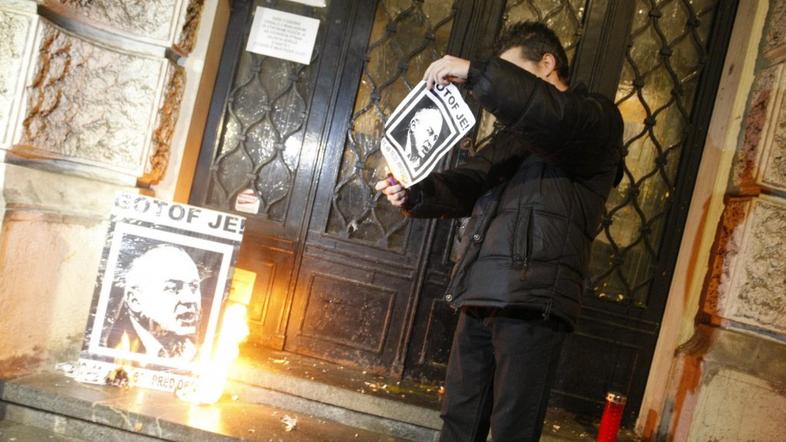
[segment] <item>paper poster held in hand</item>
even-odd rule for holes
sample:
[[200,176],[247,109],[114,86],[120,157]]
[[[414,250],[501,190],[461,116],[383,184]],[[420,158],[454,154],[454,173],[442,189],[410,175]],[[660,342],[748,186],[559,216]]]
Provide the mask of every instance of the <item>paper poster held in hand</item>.
[[404,186],[408,187],[424,179],[435,167],[439,160],[474,126],[476,119],[461,96],[457,87],[452,84],[446,86],[436,85],[429,91],[425,82],[421,81],[404,99],[391,115],[385,126],[385,135],[381,142],[381,150],[394,177]]

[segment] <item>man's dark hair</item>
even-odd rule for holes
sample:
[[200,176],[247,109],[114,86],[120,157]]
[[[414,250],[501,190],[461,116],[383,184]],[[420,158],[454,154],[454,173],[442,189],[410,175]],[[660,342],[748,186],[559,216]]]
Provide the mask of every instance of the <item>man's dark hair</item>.
[[565,51],[557,35],[543,23],[531,21],[520,21],[507,26],[502,32],[495,43],[495,51],[498,55],[511,48],[521,47],[523,56],[528,60],[538,63],[546,53],[552,54],[556,61],[556,71],[560,79],[567,84],[570,82],[570,68]]

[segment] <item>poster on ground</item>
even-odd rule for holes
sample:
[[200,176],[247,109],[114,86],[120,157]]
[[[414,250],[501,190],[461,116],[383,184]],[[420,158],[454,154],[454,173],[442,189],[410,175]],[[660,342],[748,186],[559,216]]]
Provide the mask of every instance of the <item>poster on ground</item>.
[[435,85],[432,89],[428,89],[425,81],[421,81],[404,99],[389,117],[385,125],[385,132],[381,144],[381,150],[388,164],[390,171],[395,178],[407,188],[425,178],[436,166],[439,161],[475,124],[475,117],[461,96],[457,87],[452,84],[444,85]]
[[229,291],[232,275],[245,224],[245,217],[143,196],[124,193],[115,198],[76,375],[77,379],[85,382],[104,383],[107,376],[119,366],[124,368],[132,385],[166,391],[172,391],[191,386],[201,352],[210,352],[215,341],[222,304]]

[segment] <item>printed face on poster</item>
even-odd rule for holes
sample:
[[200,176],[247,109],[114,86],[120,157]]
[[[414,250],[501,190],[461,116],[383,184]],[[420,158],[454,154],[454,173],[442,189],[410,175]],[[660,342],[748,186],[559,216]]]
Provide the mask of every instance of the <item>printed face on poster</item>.
[[84,370],[94,370],[93,374],[100,381],[102,371],[115,367],[117,360],[137,368],[135,384],[151,388],[169,390],[185,384],[194,371],[201,352],[210,351],[215,340],[222,303],[229,289],[233,268],[243,231],[244,218],[233,215],[137,195],[123,194],[116,198],[79,366]]
[[475,124],[474,116],[454,85],[437,85],[429,91],[425,82],[420,82],[404,99],[392,113],[385,126],[385,135],[381,143],[382,152],[394,177],[407,188],[425,178],[432,171],[439,161]]

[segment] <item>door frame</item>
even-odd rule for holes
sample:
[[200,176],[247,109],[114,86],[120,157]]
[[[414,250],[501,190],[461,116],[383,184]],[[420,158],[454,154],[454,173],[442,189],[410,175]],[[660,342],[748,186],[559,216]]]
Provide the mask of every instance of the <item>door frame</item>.
[[766,2],[757,1],[744,8],[738,7],[735,14],[729,18],[732,22],[724,63],[720,71],[717,91],[714,95],[705,142],[696,170],[692,193],[683,210],[685,221],[681,240],[674,245],[676,258],[660,328],[636,425],[635,432],[648,440],[658,433],[666,434],[670,430],[662,425],[670,424],[666,402],[675,391],[679,347],[691,340],[698,314],[702,311],[702,299],[712,246],[716,237],[716,228],[724,211],[728,181],[742,128],[738,118],[745,110],[759,53],[759,44],[768,9]]
[[[283,349],[301,263],[304,251],[322,164],[334,123],[352,112],[352,103],[342,105],[339,92],[348,78],[359,79],[362,63],[348,62],[346,58],[364,54],[377,0],[331,0],[325,23],[335,22],[341,25],[327,25],[320,43],[322,50],[313,71],[314,81],[308,106],[309,113],[304,124],[304,135],[293,187],[306,187],[307,193],[300,205],[292,205],[287,212],[300,212],[299,221],[294,223],[288,219],[285,225],[275,227],[265,242],[267,248],[284,251],[294,256],[293,265],[287,270],[290,275],[282,308],[278,309],[274,334],[266,337],[263,344],[276,349]],[[234,0],[230,2],[229,18],[224,33],[224,40],[220,56],[220,66],[213,87],[189,200],[191,205],[205,205],[208,198],[210,180],[199,177],[209,177],[212,163],[218,153],[229,99],[250,26],[255,0]],[[249,222],[246,234],[258,234]],[[356,37],[365,34],[365,40]],[[266,310],[269,299],[265,302]]]
[[[701,87],[697,95],[693,112],[700,120],[692,126],[698,127],[686,141],[677,176],[680,176],[673,206],[667,216],[667,227],[659,251],[657,276],[649,295],[663,297],[656,331],[660,336],[648,359],[639,365],[642,369],[641,378],[645,384],[641,395],[649,393],[650,385],[647,381],[653,359],[658,353],[662,340],[665,335],[661,323],[666,307],[672,305],[669,289],[674,283],[673,275],[680,257],[680,246],[684,241],[685,220],[689,219],[690,200],[695,197],[694,188],[697,184],[696,173],[703,161],[702,154],[709,126],[712,122],[712,112],[717,94],[718,83],[723,72],[724,59],[718,57],[705,67],[702,73]],[[605,48],[614,29],[620,22],[612,17],[625,14],[614,9],[617,2],[610,0],[593,0],[591,4],[605,4],[608,12],[603,18],[607,23],[597,28],[602,30],[592,38],[588,32],[577,50],[576,71],[578,77],[587,79],[591,89],[601,92],[609,91],[609,78],[598,74],[598,66],[601,62],[597,61],[589,65],[580,56],[592,47],[584,42],[594,41],[595,49]],[[209,167],[223,118],[223,106],[216,106],[216,97],[224,96],[221,103],[225,103],[234,74],[234,69],[219,70],[210,106],[195,177],[202,171]],[[713,47],[708,51],[721,50],[727,46],[737,8],[738,0],[720,0],[718,15],[711,36]],[[337,117],[333,115],[326,120],[320,141],[319,155],[314,166],[314,174],[319,176],[331,126]],[[227,32],[224,48],[221,58],[223,63],[228,50],[242,50],[243,34]],[[412,309],[407,309],[408,336],[403,337],[405,344],[397,359],[399,373],[403,370],[412,324],[415,319]],[[298,273],[305,247],[305,238],[308,234],[309,222],[306,218],[299,233],[300,243],[297,250],[298,256],[294,271]],[[232,6],[229,30],[237,15],[247,14],[240,5],[254,3],[243,1],[234,1]],[[190,202],[195,203],[200,196],[205,194],[204,184],[194,180]],[[356,81],[363,67],[362,63],[355,63],[356,75],[336,75],[345,82],[351,77]],[[315,186],[311,186],[306,214],[309,218],[313,210]],[[478,43],[465,40],[460,46],[465,48],[462,52],[474,52]],[[427,239],[424,246],[432,244],[435,221],[429,221]],[[331,100],[340,100],[335,92],[346,89],[338,86],[336,82],[328,86],[332,88]],[[356,54],[364,54],[367,41],[356,41],[354,48],[364,48]],[[377,2],[370,0],[374,5],[369,8],[372,20],[367,20],[370,28]],[[342,70],[347,67],[344,58],[336,57],[336,64],[344,63]],[[607,56],[625,46],[616,45],[612,50],[607,50]],[[353,96],[350,102],[347,115],[352,113]],[[289,306],[295,291],[291,288]],[[626,415],[638,414],[628,409]],[[418,264],[418,272],[423,272],[422,265]],[[297,284],[297,278],[292,278],[291,284]],[[419,286],[415,298],[421,294]],[[341,57],[346,56],[346,52],[341,51]],[[345,32],[352,27],[346,25]],[[591,15],[586,20],[594,20]],[[724,38],[718,38],[719,33]]]

